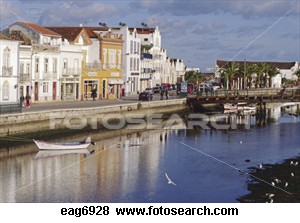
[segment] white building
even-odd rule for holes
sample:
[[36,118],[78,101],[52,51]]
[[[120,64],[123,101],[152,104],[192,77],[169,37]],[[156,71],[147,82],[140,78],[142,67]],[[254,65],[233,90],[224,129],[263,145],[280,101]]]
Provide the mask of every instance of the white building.
[[[151,75],[151,81],[153,85],[160,84],[162,83],[162,79],[164,63],[165,63],[164,52],[161,47],[161,36],[160,31],[158,27],[154,28],[137,28],[138,36],[141,40],[141,53],[147,53],[152,54],[152,58],[153,68]],[[142,71],[145,67],[141,67]],[[145,84],[141,84],[142,87]],[[149,79],[150,77],[150,72],[149,74]]]
[[124,84],[123,88],[125,91],[125,95],[136,94],[140,90],[140,86],[141,68],[140,70],[141,63],[140,59],[141,45],[141,41],[138,35],[136,28],[130,28],[125,24],[118,28],[113,28],[113,32],[117,33],[122,34],[124,42],[123,45],[123,53],[122,57],[123,65],[122,70],[123,76],[122,74]]
[[1,105],[6,104],[14,104],[18,103],[19,99],[18,87],[19,77],[19,48],[20,42],[12,40],[5,36],[0,33],[0,53],[1,57],[0,62],[0,103]]
[[60,81],[59,68],[60,50],[59,48],[62,43],[61,35],[43,27],[37,25],[24,22],[18,22],[13,24],[9,28],[9,33],[16,31],[20,31],[24,35],[31,40],[31,61],[32,67],[31,71],[32,83],[30,87],[30,94],[33,101],[51,101],[60,100]]

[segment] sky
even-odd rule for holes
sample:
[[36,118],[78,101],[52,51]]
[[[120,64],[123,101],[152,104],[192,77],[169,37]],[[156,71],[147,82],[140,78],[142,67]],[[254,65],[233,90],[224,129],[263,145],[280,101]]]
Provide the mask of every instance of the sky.
[[99,0],[73,0],[68,1],[62,0],[0,0],[0,29],[6,29],[8,25],[18,21],[24,21],[38,24],[44,26],[77,26],[81,23],[85,26],[98,26],[100,21],[115,28],[121,21],[131,27],[141,27],[141,22],[145,23],[150,27],[159,27],[162,37],[162,47],[166,49],[169,57],[183,59],[187,66],[193,68],[200,68],[202,72],[209,72],[215,65],[217,59],[224,60],[269,61],[291,62],[300,60],[300,0],[287,0],[281,1],[273,0],[208,0],[204,1],[200,0],[114,0],[107,1]]

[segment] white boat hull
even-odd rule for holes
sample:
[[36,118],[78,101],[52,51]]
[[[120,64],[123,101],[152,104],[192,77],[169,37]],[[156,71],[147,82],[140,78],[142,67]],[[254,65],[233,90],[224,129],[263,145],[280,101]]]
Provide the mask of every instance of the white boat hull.
[[78,149],[72,150],[74,149],[70,149],[66,150],[41,150],[37,153],[36,158],[43,158],[57,156],[72,154],[87,154],[91,153],[87,150],[89,149]]
[[56,143],[41,141],[37,140],[33,140],[40,150],[70,150],[83,149],[87,149],[87,147],[91,144],[90,142],[74,143]]

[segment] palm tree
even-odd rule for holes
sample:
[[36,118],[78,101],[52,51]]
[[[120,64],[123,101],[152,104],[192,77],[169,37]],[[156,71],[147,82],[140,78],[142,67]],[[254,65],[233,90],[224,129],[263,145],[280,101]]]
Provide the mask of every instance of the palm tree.
[[185,80],[189,82],[190,83],[196,83],[198,81],[202,82],[204,78],[202,74],[199,72],[192,70],[188,71],[186,71],[185,74]]
[[246,87],[250,89],[252,85],[252,76],[255,72],[256,73],[257,68],[257,64],[248,64],[250,63],[243,65],[243,76],[245,73],[245,80],[244,80]]
[[299,82],[300,80],[300,68],[299,68],[292,74],[296,76],[297,76],[297,82]]
[[268,72],[269,80],[269,86],[271,89],[272,85],[272,78],[278,75],[279,73],[280,75],[280,72],[278,68],[274,67],[270,67]]
[[267,74],[270,68],[270,66],[266,63],[259,63],[258,66],[257,70],[256,74],[257,72],[256,88],[259,87],[261,88],[263,85],[263,83],[265,88],[266,86]]
[[223,68],[220,68],[221,73],[221,77],[227,82],[223,84],[229,87],[227,87],[230,91],[232,88],[232,79],[238,75],[239,71],[239,67],[238,63],[234,62],[228,62],[227,66]]

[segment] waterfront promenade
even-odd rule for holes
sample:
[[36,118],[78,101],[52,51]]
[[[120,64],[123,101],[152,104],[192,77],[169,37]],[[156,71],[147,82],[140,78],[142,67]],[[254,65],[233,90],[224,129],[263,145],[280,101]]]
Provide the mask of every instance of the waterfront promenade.
[[[0,136],[4,136],[11,135],[31,133],[42,131],[53,130],[54,128],[51,124],[53,120],[61,119],[62,117],[66,117],[70,119],[74,119],[71,123],[80,125],[83,117],[90,125],[92,122],[96,125],[93,121],[95,117],[101,117],[104,115],[109,115],[112,117],[117,117],[121,115],[133,117],[139,117],[142,115],[147,115],[159,113],[168,113],[177,112],[186,108],[186,98],[177,99],[173,96],[168,99],[160,100],[160,96],[155,95],[153,101],[139,101],[137,96],[130,96],[126,97],[121,100],[118,99],[112,100],[86,101],[58,102],[33,103],[30,108],[23,108],[21,113],[6,114],[0,115]],[[54,126],[58,129],[63,129],[67,127],[65,124],[61,126]],[[82,119],[75,119],[79,117]]]
[[[64,101],[48,102],[44,102],[32,103],[32,104],[30,108],[24,108],[22,109],[22,113],[29,113],[43,111],[59,110],[66,109],[74,109],[91,108],[95,108],[103,106],[118,105],[123,105],[141,102],[138,100],[138,96],[137,94],[129,96],[125,96],[120,99],[108,100],[98,100],[94,101],[90,100],[78,101]],[[156,94],[155,93],[153,100],[154,101],[159,101],[160,99],[160,95]],[[174,94],[171,94],[169,100],[177,98]],[[162,100],[166,100],[165,98]],[[147,102],[150,103],[152,102]]]

